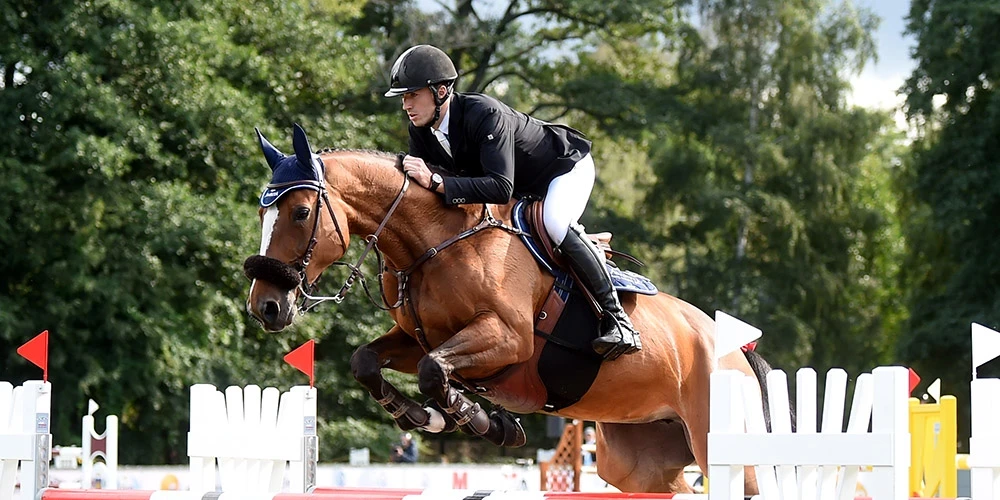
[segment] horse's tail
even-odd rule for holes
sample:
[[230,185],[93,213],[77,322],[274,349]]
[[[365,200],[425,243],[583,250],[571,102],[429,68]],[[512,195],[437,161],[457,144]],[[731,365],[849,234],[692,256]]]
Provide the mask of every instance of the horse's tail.
[[[763,410],[766,426],[769,432],[771,431],[771,420],[769,404],[769,398],[766,381],[766,376],[772,369],[771,365],[758,353],[754,350],[749,350],[744,351],[745,356],[753,371],[760,385],[763,405]],[[794,406],[790,400],[789,405],[791,416],[792,431],[795,432],[795,423]]]

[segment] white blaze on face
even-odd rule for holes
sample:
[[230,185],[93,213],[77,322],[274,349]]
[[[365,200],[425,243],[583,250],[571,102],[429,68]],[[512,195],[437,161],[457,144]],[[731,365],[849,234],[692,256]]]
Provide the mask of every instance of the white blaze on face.
[[271,205],[266,211],[263,218],[262,227],[262,237],[259,255],[265,255],[269,247],[273,231],[278,219],[279,212],[276,205]]
[[[265,255],[269,247],[272,235],[278,219],[279,212],[276,205],[271,205],[265,212],[262,224],[262,236],[259,255]],[[248,296],[248,300],[253,293],[253,289],[257,281],[254,279],[251,284],[250,290]]]

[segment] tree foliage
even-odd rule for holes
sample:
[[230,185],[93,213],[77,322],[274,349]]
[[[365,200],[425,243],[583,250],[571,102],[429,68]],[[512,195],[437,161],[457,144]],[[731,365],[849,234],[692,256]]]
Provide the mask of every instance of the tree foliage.
[[[1000,66],[995,49],[995,30],[1000,24],[1000,12],[990,3],[967,1],[944,2],[915,0],[911,5],[907,29],[918,41],[914,53],[917,66],[905,85],[908,115],[921,131],[913,147],[912,166],[900,180],[908,242],[905,281],[907,305],[912,313],[899,348],[900,355],[931,379],[941,377],[946,392],[958,394],[959,401],[968,401],[968,372],[971,361],[970,321],[996,328],[1000,325],[1000,296],[997,292],[1000,277],[995,243],[1000,205],[1000,188],[995,159],[999,151],[996,139],[1000,130],[1000,98],[994,89]],[[998,375],[996,363],[980,371],[980,376]],[[968,407],[960,404],[964,428]]]
[[[185,410],[189,384],[288,383],[295,378],[275,360],[294,345],[293,338],[268,337],[247,321],[242,303],[247,283],[241,275],[241,257],[253,253],[257,230],[255,199],[267,176],[253,136],[254,125],[281,137],[293,121],[303,122],[324,143],[380,146],[387,121],[374,119],[353,103],[370,100],[367,75],[375,70],[370,45],[337,29],[345,4],[325,10],[303,2],[140,2],[57,2],[60,8],[42,8],[22,2],[6,3],[2,14],[7,26],[0,39],[4,86],[0,94],[5,145],[0,215],[0,244],[11,250],[0,265],[0,341],[4,379],[24,379],[33,372],[15,359],[14,349],[32,333],[48,328],[52,334],[52,382],[58,387],[53,410],[56,442],[73,442],[88,397],[121,414],[123,442],[140,441],[146,446],[123,448],[123,463],[184,461]],[[368,338],[377,319],[360,313],[340,335]]]
[[859,69],[872,55],[871,31],[875,22],[869,13],[821,1],[778,2],[721,0],[700,2],[701,30],[692,27],[677,57],[677,95],[690,113],[670,124],[663,141],[649,149],[658,180],[647,198],[650,214],[658,214],[668,243],[682,250],[662,262],[676,278],[679,293],[707,310],[724,309],[763,327],[768,351],[781,366],[843,366],[856,373],[890,359],[891,343],[903,313],[893,302],[898,234],[892,201],[884,194],[891,188],[889,143],[882,133],[889,125],[885,114],[848,106],[846,75]]

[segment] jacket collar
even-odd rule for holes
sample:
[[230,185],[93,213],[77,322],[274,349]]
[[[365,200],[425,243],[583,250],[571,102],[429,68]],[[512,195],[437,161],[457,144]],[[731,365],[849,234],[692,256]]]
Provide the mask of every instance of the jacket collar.
[[455,166],[455,158],[460,157],[465,149],[464,126],[464,95],[456,92],[452,98],[446,119],[447,123],[447,131],[452,151],[452,155],[450,158],[452,162],[451,167]]

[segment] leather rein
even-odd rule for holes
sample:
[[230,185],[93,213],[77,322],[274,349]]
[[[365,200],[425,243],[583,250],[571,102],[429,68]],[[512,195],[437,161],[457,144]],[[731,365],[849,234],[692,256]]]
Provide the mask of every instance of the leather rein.
[[[372,303],[381,310],[388,311],[399,308],[405,303],[410,303],[410,312],[415,321],[418,341],[426,351],[430,351],[421,323],[414,307],[408,284],[413,273],[425,263],[436,256],[448,247],[481,231],[492,228],[498,228],[516,235],[524,235],[523,231],[504,223],[493,216],[488,205],[484,204],[480,221],[474,226],[459,233],[429,249],[404,269],[392,269],[385,262],[382,251],[378,246],[379,236],[402,200],[410,184],[409,176],[404,174],[402,185],[395,198],[376,230],[366,237],[366,246],[354,265],[344,262],[332,263],[349,267],[352,271],[336,295],[332,296],[322,296],[314,295],[319,278],[309,284],[306,270],[317,242],[320,215],[324,202],[344,247],[344,255],[348,249],[345,236],[334,213],[327,192],[325,180],[317,185],[319,189],[315,210],[316,216],[309,244],[301,259],[297,261],[294,267],[299,275],[299,288],[302,298],[298,308],[301,313],[307,312],[320,303],[331,301],[340,304],[359,278],[367,296]],[[376,276],[379,282],[380,302],[374,299],[368,286],[366,277],[361,267],[368,254],[374,251],[380,272]],[[382,279],[385,272],[390,272],[395,276],[397,283],[397,300],[392,305],[388,304]],[[400,167],[404,154],[398,154],[396,166]]]
[[[459,233],[429,249],[404,269],[391,269],[385,262],[382,250],[378,246],[379,236],[405,195],[410,183],[409,176],[404,174],[403,183],[393,202],[375,231],[366,237],[366,246],[355,264],[335,261],[334,265],[344,265],[352,270],[336,296],[314,296],[319,277],[310,284],[305,271],[317,242],[320,215],[324,201],[346,252],[348,248],[344,234],[335,215],[327,193],[325,180],[316,184],[319,189],[315,211],[316,215],[311,238],[306,250],[294,267],[299,276],[299,290],[303,298],[298,306],[299,313],[306,313],[318,304],[329,301],[340,304],[359,278],[369,300],[381,310],[388,311],[396,309],[405,304],[409,304],[408,311],[415,323],[415,338],[425,352],[431,352],[431,348],[408,286],[411,275],[424,264],[452,245],[487,229],[498,228],[518,236],[527,234],[521,230],[506,224],[493,216],[488,205],[483,203],[482,216],[476,225]],[[379,271],[377,277],[379,283],[380,301],[374,299],[368,286],[366,277],[361,267],[370,252],[375,253]],[[385,272],[391,272],[397,280],[397,300],[390,306],[386,297],[383,278]],[[469,380],[454,373],[450,376],[471,392],[482,393],[488,390],[475,381]],[[398,154],[396,166],[400,168],[404,154]]]

